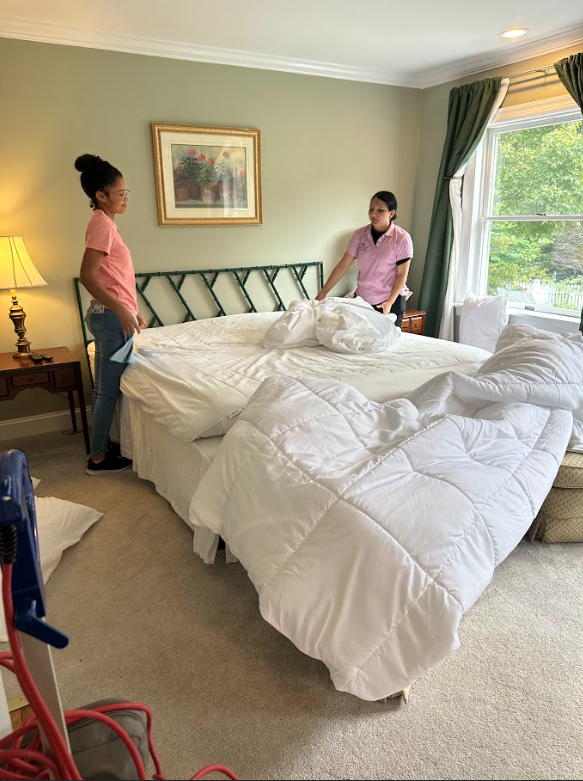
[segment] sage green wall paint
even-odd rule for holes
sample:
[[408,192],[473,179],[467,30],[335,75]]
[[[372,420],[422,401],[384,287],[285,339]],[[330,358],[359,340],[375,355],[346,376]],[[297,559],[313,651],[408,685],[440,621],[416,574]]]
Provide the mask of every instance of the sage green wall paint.
[[[475,74],[469,77],[433,87],[422,91],[419,152],[414,215],[415,221],[415,261],[411,266],[409,287],[416,292],[410,303],[416,302],[421,283],[438,172],[446,133],[449,92],[453,87],[498,75],[504,76],[551,64],[580,50],[580,47],[571,47],[535,58]],[[524,79],[512,80],[503,107],[518,105],[566,94],[565,89],[553,70],[548,76],[541,75]]]
[[[324,260],[327,274],[344,251],[350,232],[367,222],[368,199],[377,189],[392,189],[399,199],[399,224],[412,232],[421,94],[419,90],[184,61],[0,38],[0,234],[21,234],[34,261],[50,286],[20,291],[20,300],[27,313],[27,334],[35,348],[68,345],[82,358],[84,354],[71,279],[78,274],[89,210],[72,164],[77,154],[97,153],[121,169],[131,191],[129,213],[118,220],[119,229],[131,250],[136,270],[199,268]],[[238,227],[158,226],[150,123],[154,122],[258,128],[261,132],[263,180],[263,225]],[[0,421],[67,408],[67,400],[31,389],[0,405]],[[11,350],[15,339],[8,316],[9,292],[0,290],[0,351]]]

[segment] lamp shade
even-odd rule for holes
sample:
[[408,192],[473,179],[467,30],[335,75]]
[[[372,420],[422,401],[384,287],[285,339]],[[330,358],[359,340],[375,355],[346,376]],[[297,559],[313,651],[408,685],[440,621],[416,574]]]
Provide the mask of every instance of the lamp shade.
[[22,236],[0,236],[0,289],[11,289],[29,287],[43,286],[47,284],[36,268],[27,251]]

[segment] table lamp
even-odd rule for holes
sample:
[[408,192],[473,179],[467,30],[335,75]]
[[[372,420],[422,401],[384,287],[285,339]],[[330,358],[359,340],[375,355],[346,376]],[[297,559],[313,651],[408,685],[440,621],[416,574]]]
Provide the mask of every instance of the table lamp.
[[21,236],[0,236],[0,289],[9,289],[12,297],[12,305],[9,311],[9,317],[13,321],[15,333],[19,336],[16,345],[18,351],[12,355],[16,358],[25,358],[31,356],[30,343],[25,337],[26,329],[24,325],[26,314],[18,302],[16,288],[43,286],[47,284],[40,274],[29,256]]

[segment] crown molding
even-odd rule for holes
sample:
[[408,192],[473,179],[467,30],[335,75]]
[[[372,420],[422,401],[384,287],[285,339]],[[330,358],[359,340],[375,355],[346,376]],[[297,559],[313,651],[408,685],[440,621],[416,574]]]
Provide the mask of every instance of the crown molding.
[[486,71],[495,68],[514,64],[525,60],[532,59],[559,51],[560,49],[583,45],[583,25],[577,25],[550,36],[531,42],[519,44],[509,43],[509,48],[485,55],[464,59],[443,67],[419,72],[414,74],[421,82],[421,89],[428,88]]
[[356,67],[324,62],[267,55],[232,49],[199,45],[133,35],[78,28],[42,22],[34,22],[13,18],[0,17],[0,37],[152,56],[221,65],[268,70],[385,85],[423,89],[470,76],[484,71],[552,53],[564,48],[583,44],[583,26],[573,27],[536,41],[522,44],[509,44],[509,48],[485,55],[459,60],[453,64],[414,72],[392,71]]
[[145,37],[64,26],[51,23],[38,23],[15,19],[0,19],[0,37],[96,49],[101,49],[166,58],[268,70],[396,86],[421,87],[420,80],[415,78],[403,78],[401,74],[323,62],[267,55],[238,50],[191,44]]

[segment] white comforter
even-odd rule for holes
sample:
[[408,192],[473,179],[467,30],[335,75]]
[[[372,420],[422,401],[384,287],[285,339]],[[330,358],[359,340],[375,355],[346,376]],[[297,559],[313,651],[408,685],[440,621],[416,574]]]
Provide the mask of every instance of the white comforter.
[[491,353],[474,347],[405,333],[392,350],[373,354],[346,354],[333,352],[322,346],[287,349],[265,349],[262,344],[265,331],[282,313],[258,313],[215,318],[144,331],[139,336],[134,360],[123,374],[121,385],[123,394],[131,398],[176,436],[186,441],[225,433],[263,380],[271,376],[310,376],[340,380],[348,383],[375,401],[383,401],[397,397],[417,387],[431,377],[451,369],[472,374]]
[[262,616],[306,653],[325,662],[336,688],[371,701],[403,689],[458,646],[458,623],[492,578],[494,569],[523,538],[551,486],[571,435],[573,411],[583,407],[583,340],[554,338],[524,339],[492,356],[473,378],[452,372],[434,378],[406,398],[378,405],[343,383],[311,378],[270,378],[263,383],[226,437],[191,503],[191,520],[219,532],[242,563],[258,591]]

